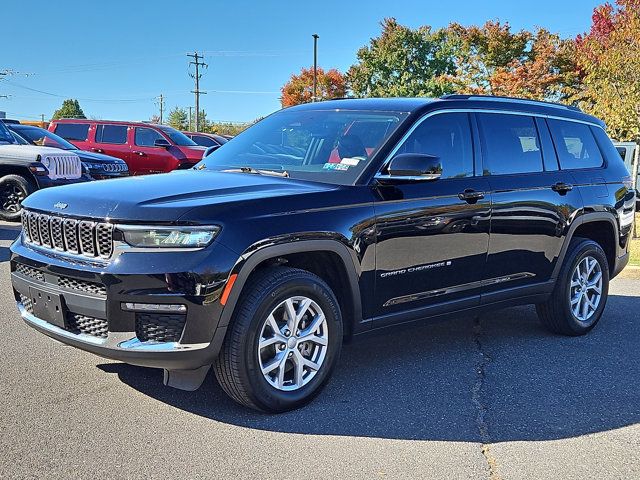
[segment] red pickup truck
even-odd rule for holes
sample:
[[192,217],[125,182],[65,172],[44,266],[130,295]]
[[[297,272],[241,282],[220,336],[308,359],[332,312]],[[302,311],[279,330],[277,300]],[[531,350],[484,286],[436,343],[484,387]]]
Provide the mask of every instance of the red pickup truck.
[[49,126],[49,130],[64,138],[81,149],[109,155],[122,159],[128,164],[130,174],[136,175],[167,172],[177,169],[188,169],[200,161],[205,150],[179,131],[168,126],[143,123],[77,119],[62,119],[52,121]]

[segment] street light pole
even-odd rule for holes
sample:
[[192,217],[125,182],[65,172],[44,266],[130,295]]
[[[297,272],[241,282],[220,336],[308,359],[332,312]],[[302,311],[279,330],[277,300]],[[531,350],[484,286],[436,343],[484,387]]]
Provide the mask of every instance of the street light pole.
[[314,42],[314,56],[313,79],[313,91],[312,100],[314,103],[317,99],[317,43],[319,36],[318,34],[313,34]]

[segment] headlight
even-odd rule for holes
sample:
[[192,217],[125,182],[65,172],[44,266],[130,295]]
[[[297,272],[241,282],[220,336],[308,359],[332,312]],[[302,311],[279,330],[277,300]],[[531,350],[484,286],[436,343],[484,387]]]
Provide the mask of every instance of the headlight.
[[41,157],[41,162],[45,168],[49,168],[51,162],[49,158],[47,157],[43,157],[42,159]]
[[149,227],[127,226],[119,226],[118,228],[123,234],[124,241],[128,244],[135,247],[166,248],[200,248],[205,247],[211,243],[221,228],[217,226],[197,227]]

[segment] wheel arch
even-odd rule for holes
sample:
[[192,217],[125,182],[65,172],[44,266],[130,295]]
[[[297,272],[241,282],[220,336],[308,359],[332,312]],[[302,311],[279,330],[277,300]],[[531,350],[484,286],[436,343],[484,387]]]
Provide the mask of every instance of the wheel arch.
[[[219,326],[226,327],[229,323],[248,280],[255,271],[266,266],[284,264],[311,271],[324,279],[334,291],[342,310],[345,334],[350,335],[354,325],[362,321],[362,313],[361,294],[359,284],[359,269],[355,260],[347,247],[342,243],[336,240],[326,240],[305,240],[265,247],[257,250],[248,255],[243,255],[230,274],[237,275],[230,292],[223,310]],[[329,265],[329,272],[333,268],[341,268],[338,278],[328,278],[317,271],[312,267],[317,259],[316,255],[327,255],[336,262],[333,266]],[[340,286],[343,281],[342,285],[349,288],[336,291]]]
[[613,216],[605,212],[594,212],[581,215],[573,222],[567,234],[559,255],[552,275],[552,279],[557,279],[560,270],[567,252],[571,240],[576,237],[583,237],[594,241],[600,244],[607,258],[610,272],[613,274],[615,266],[616,260],[618,240],[619,235],[617,222]]
[[34,174],[29,170],[28,166],[18,165],[4,164],[0,164],[0,178],[9,175],[18,175],[23,177],[34,184],[37,188],[38,184]]

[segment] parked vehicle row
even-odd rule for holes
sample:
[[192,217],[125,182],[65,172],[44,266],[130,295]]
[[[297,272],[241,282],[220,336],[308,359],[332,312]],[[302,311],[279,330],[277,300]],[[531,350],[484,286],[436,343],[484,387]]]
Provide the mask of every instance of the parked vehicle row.
[[[191,391],[199,387],[212,367],[225,393],[245,407],[277,413],[305,405],[322,390],[337,363],[344,340],[411,322],[440,320],[463,312],[467,315],[519,304],[535,304],[541,323],[552,332],[570,336],[585,335],[602,319],[610,282],[627,264],[635,203],[629,174],[599,119],[559,104],[504,98],[456,95],[436,99],[353,99],[313,103],[288,108],[265,118],[188,171],[41,190],[24,201],[23,233],[11,247],[11,279],[18,308],[26,324],[55,339],[101,356],[143,366],[164,369],[164,384]],[[101,124],[67,122],[54,125],[88,125],[83,137],[94,139]],[[121,132],[121,141],[135,141],[136,124]]]
[[181,132],[169,126],[134,122],[65,119],[52,121],[49,126],[50,131],[71,142],[82,150],[109,155],[123,160],[127,163],[130,174],[134,175],[169,172],[178,169],[189,169],[202,159],[205,147],[200,146]]

